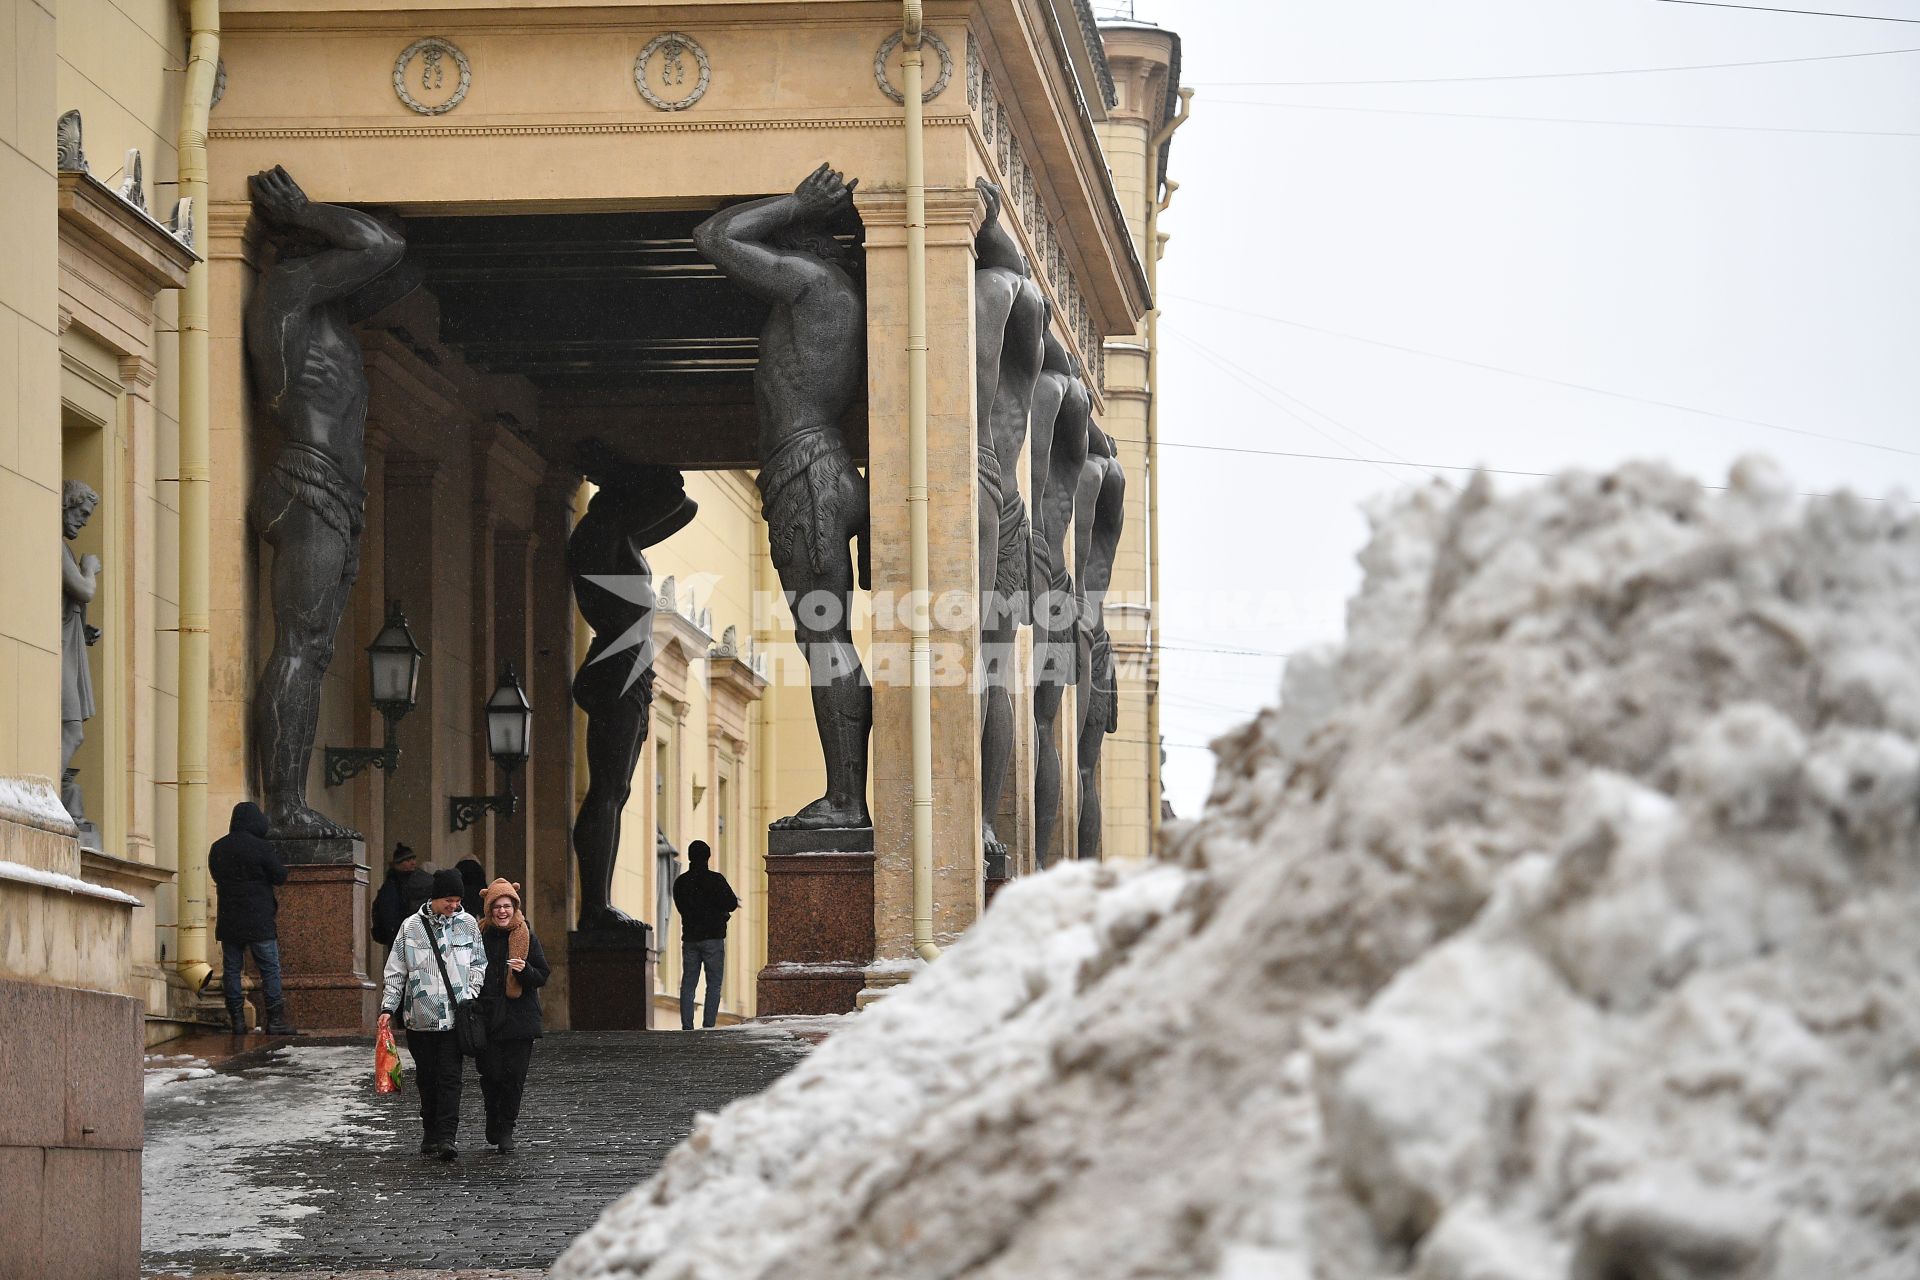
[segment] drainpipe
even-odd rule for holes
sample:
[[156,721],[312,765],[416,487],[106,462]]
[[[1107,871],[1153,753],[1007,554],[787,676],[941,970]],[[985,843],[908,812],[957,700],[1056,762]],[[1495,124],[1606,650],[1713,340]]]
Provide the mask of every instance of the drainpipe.
[[921,0],[903,0],[903,93],[905,109],[906,215],[908,286],[908,425],[909,477],[907,503],[910,518],[911,592],[918,607],[909,610],[911,671],[912,937],[914,952],[929,963],[942,953],[933,940],[933,836],[932,739],[927,432],[926,232],[922,84],[924,61]]
[[[1150,580],[1153,596],[1149,603],[1149,657],[1151,682],[1147,711],[1147,743],[1152,756],[1149,763],[1149,856],[1157,848],[1161,829],[1162,800],[1159,671],[1161,610],[1158,499],[1158,315],[1157,265],[1164,247],[1164,238],[1158,232],[1158,217],[1169,205],[1180,184],[1161,175],[1159,197],[1148,211],[1145,236],[1145,260],[1151,305],[1146,317],[1148,402],[1146,432]],[[1190,118],[1193,89],[1179,90],[1180,110],[1149,140],[1148,153],[1155,163],[1172,134]]]
[[[209,604],[210,559],[209,262],[205,253],[191,266],[179,306],[179,649],[177,759],[178,966],[181,977],[196,991],[210,974],[207,937],[208,899],[207,841],[208,711],[210,691]],[[190,51],[178,135],[179,190],[204,228],[209,226],[206,134],[219,52],[219,0],[190,0]]]

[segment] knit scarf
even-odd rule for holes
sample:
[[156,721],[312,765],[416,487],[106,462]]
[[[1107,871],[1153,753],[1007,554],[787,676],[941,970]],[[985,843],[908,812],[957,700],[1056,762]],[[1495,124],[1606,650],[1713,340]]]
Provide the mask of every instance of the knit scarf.
[[[525,961],[529,955],[530,945],[530,930],[523,913],[516,908],[512,924],[508,926],[508,958]],[[523,988],[517,973],[510,968],[505,977],[505,990],[508,998],[517,999],[523,994]],[[497,931],[499,927],[489,919],[486,927]]]

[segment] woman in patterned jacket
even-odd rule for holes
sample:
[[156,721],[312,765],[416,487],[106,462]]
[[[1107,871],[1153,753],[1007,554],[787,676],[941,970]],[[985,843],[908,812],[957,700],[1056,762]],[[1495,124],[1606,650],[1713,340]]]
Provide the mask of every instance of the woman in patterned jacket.
[[454,1030],[454,1009],[459,1001],[478,997],[485,979],[486,955],[475,919],[461,908],[465,885],[458,871],[448,869],[434,872],[430,899],[401,925],[387,960],[380,1026],[389,1027],[396,1014],[403,1014],[407,1045],[415,1066],[424,1134],[420,1152],[447,1161],[457,1159],[456,1137],[463,1080],[463,1062]]

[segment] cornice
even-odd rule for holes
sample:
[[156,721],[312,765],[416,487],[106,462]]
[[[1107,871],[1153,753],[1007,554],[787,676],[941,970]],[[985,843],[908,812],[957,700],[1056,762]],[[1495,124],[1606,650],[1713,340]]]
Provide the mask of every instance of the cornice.
[[171,235],[167,229],[133,207],[88,172],[75,170],[58,173],[58,207],[62,239],[145,291],[149,298],[162,290],[184,288],[190,266],[202,258]]
[[[473,121],[462,123],[425,123],[363,124],[343,122],[323,125],[237,125],[208,131],[211,140],[319,139],[350,138],[543,136],[628,134],[865,129],[900,129],[898,116],[847,116],[806,118],[673,118],[643,121],[623,120],[524,123],[505,121]],[[970,123],[970,114],[926,115],[924,123],[927,128],[958,128]]]

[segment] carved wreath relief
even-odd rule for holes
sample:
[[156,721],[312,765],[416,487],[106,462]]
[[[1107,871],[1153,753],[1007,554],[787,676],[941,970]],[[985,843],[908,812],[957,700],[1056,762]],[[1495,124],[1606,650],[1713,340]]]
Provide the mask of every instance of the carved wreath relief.
[[[400,101],[414,112],[424,115],[438,115],[453,110],[465,98],[471,83],[471,69],[468,59],[461,50],[445,38],[432,35],[415,41],[404,49],[396,60],[392,75],[393,87]],[[449,59],[457,68],[457,82],[451,95],[436,104],[430,104],[432,97],[445,91]],[[413,93],[415,88],[430,100],[424,102]]]
[[[708,89],[711,77],[711,67],[706,52],[690,37],[680,32],[669,32],[656,37],[646,45],[636,59],[633,74],[638,92],[649,104],[662,111],[684,110],[699,101]],[[649,67],[657,54],[660,58],[657,80],[662,90],[681,93],[679,97],[667,97],[649,85]],[[689,55],[697,66],[697,77],[691,89],[686,89],[689,73],[688,61]]]
[[[904,95],[889,79],[888,64],[895,51],[902,43],[902,33],[896,30],[883,41],[876,52],[874,63],[874,76],[881,91],[895,103],[904,103]],[[922,103],[931,102],[946,88],[954,72],[954,60],[948,47],[941,38],[930,31],[922,31],[923,42],[937,54],[940,62],[940,73],[931,85],[922,92]]]

